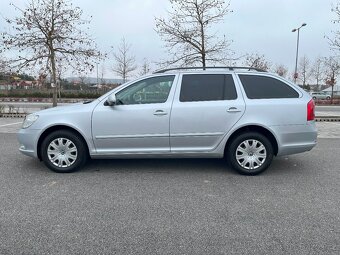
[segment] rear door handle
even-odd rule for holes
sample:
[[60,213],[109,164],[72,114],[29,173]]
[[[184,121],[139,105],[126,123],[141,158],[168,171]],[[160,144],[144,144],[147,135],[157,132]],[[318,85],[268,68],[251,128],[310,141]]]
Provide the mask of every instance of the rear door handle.
[[241,112],[241,110],[240,110],[235,107],[231,107],[226,111],[229,112],[233,113],[236,112]]
[[162,110],[156,110],[154,113],[154,115],[159,116],[167,115],[167,112],[166,112]]

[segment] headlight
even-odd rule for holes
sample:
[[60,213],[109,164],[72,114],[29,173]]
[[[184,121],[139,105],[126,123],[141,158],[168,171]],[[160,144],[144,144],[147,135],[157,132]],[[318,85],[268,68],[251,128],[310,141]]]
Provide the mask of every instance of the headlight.
[[29,114],[31,115],[27,115],[24,120],[23,123],[22,128],[24,128],[24,129],[29,127],[37,120],[39,116],[34,114]]

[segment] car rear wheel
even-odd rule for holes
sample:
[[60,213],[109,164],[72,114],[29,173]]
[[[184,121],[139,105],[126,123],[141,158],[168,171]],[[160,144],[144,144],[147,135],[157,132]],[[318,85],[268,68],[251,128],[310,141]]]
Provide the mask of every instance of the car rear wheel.
[[70,131],[66,130],[61,130],[50,133],[43,141],[41,148],[41,153],[42,159],[46,166],[53,171],[60,173],[69,173],[78,170],[85,164],[87,159],[87,155],[86,146],[81,138],[76,134]]
[[228,159],[232,167],[237,171],[242,174],[247,175],[256,175],[266,170],[269,166],[273,158],[273,147],[269,139],[260,133],[252,132],[241,134],[232,141],[227,149],[227,153]]
[[313,100],[317,100],[316,99],[315,95],[313,98],[312,96]]
[[330,100],[330,97],[328,96],[325,98],[328,100]]

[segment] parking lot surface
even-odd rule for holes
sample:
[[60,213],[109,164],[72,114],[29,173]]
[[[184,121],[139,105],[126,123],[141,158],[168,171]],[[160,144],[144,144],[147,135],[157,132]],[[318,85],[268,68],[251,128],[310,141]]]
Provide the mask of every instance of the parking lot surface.
[[340,204],[339,200],[340,162],[340,139],[320,139],[316,148],[307,153],[274,159],[271,168],[259,176],[251,177],[238,175],[229,168],[223,160],[215,159],[92,160],[83,171],[70,174],[57,174],[50,171],[39,161],[22,155],[18,152],[18,144],[14,133],[0,133],[0,254],[266,254],[339,254],[340,246]]

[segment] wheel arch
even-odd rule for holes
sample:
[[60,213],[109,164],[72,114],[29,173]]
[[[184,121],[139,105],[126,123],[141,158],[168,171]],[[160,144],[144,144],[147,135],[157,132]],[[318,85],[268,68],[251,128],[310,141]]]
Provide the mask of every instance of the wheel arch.
[[224,155],[226,155],[226,151],[231,142],[235,139],[234,138],[238,136],[243,133],[250,132],[257,132],[264,135],[268,138],[271,143],[273,147],[274,153],[274,155],[277,155],[278,151],[278,143],[276,138],[271,131],[266,128],[262,126],[256,125],[249,125],[241,127],[233,132],[229,137],[226,143],[224,150]]
[[72,132],[79,136],[79,138],[81,138],[84,143],[85,147],[86,145],[86,150],[89,154],[89,147],[83,135],[77,130],[76,129],[66,125],[56,125],[48,128],[41,134],[38,140],[37,147],[37,155],[40,161],[41,159],[42,161],[41,154],[41,145],[44,139],[50,134],[55,131],[60,130],[67,130]]

